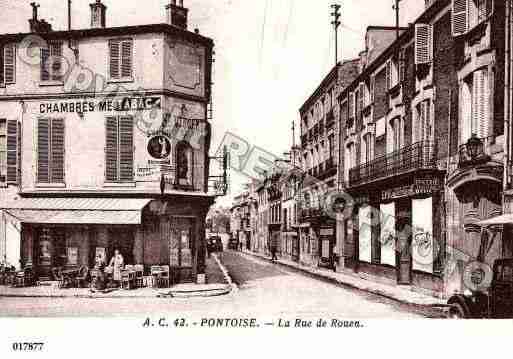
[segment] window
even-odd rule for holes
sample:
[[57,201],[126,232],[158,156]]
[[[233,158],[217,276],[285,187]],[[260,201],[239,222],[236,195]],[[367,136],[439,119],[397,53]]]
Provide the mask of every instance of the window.
[[483,139],[489,136],[489,95],[490,97],[488,71],[487,69],[481,69],[466,78],[463,82],[461,90],[461,103],[460,105],[462,121],[461,143],[464,143],[474,134]]
[[110,60],[109,64],[110,72],[110,80],[123,80],[128,81],[132,80],[133,74],[133,43],[132,39],[118,39],[109,41]]
[[367,163],[371,161],[373,157],[373,147],[374,143],[372,134],[368,132],[363,138],[362,147],[362,163]]
[[487,20],[492,13],[494,5],[493,0],[452,0],[452,28],[453,36],[458,36],[466,34],[467,32],[483,22]]
[[134,177],[133,172],[134,165],[133,152],[133,118],[128,116],[120,117],[107,117],[106,122],[106,182],[132,182]]
[[370,102],[372,103],[374,102],[375,94],[375,77],[373,74],[370,79]]
[[181,186],[193,186],[193,168],[194,164],[193,157],[193,152],[192,148],[189,143],[182,141],[177,144],[176,151],[176,157],[177,179],[177,184]]
[[48,47],[43,47],[40,49],[41,63],[40,61],[41,71],[41,81],[45,82],[49,81],[62,82],[63,80],[62,53],[62,41],[48,41]]
[[7,84],[11,84],[15,83],[16,53],[16,47],[14,44],[10,44],[0,48],[0,86]]
[[434,135],[434,130],[432,121],[431,110],[431,100],[426,100],[419,103],[416,107],[416,116],[417,120],[415,124],[415,142],[422,141],[429,141],[433,139]]
[[387,152],[389,153],[397,151],[401,148],[402,136],[402,122],[400,116],[390,120],[390,134],[387,133]]
[[43,184],[59,184],[64,183],[64,119],[60,118],[39,118],[37,130],[38,132],[37,153],[38,162],[37,169],[37,182]]
[[6,183],[7,167],[7,123],[6,119],[0,119],[0,183]]

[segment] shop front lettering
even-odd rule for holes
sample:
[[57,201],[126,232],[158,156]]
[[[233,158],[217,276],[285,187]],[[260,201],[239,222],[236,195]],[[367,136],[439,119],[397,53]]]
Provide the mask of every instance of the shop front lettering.
[[67,113],[105,112],[136,111],[151,110],[161,108],[161,97],[149,97],[137,98],[125,97],[125,98],[101,101],[97,103],[93,101],[82,101],[47,103],[40,103],[40,114]]
[[385,201],[399,198],[416,196],[417,195],[423,195],[432,193],[440,190],[440,188],[438,180],[416,180],[414,184],[398,187],[387,190],[383,190],[381,193],[381,200]]

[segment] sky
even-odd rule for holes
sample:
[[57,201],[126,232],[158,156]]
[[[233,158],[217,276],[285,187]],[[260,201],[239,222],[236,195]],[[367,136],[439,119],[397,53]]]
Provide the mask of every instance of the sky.
[[[189,8],[189,30],[198,28],[201,34],[214,39],[216,56],[214,79],[214,109],[212,150],[216,150],[227,131],[243,138],[253,146],[258,146],[280,157],[292,144],[292,121],[299,123],[299,108],[335,64],[335,54],[334,33],[330,16],[332,3],[342,4],[341,17],[342,25],[339,30],[339,60],[355,58],[364,47],[365,28],[371,25],[395,25],[394,0],[184,0],[184,6]],[[166,22],[164,7],[170,0],[102,0],[107,7],[107,26],[135,25]],[[30,3],[36,0],[0,0],[0,33],[28,32],[28,20],[31,16]],[[40,17],[50,22],[55,30],[67,29],[67,0],[38,0]],[[72,26],[75,30],[90,27],[89,3],[94,0],[72,0]],[[401,0],[401,26],[406,26],[420,15],[424,7],[424,0]],[[218,205],[229,206],[234,195],[243,190],[243,185],[248,179],[231,170],[229,195],[218,200]]]

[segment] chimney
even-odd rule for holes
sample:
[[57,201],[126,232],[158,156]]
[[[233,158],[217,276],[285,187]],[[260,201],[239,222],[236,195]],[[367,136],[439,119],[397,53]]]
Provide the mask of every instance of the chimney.
[[52,28],[51,24],[47,22],[43,19],[39,20],[38,17],[38,9],[40,5],[35,3],[34,1],[30,4],[32,8],[32,19],[29,19],[29,25],[31,34],[32,33],[40,33],[51,32]]
[[107,7],[100,1],[102,0],[96,0],[96,2],[91,4],[90,3],[91,13],[91,27],[94,28],[105,28],[106,26],[106,13]]
[[188,9],[183,7],[183,0],[172,0],[166,7],[167,23],[170,25],[186,30],[188,25]]

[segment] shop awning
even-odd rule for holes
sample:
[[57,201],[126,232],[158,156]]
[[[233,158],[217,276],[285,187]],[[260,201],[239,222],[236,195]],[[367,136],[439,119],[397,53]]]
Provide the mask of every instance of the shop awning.
[[508,213],[510,214],[506,214],[495,217],[485,220],[481,221],[475,224],[481,226],[502,225],[507,224],[513,224],[513,213]]
[[23,198],[4,205],[1,208],[22,223],[47,224],[110,224],[114,225],[119,224],[141,224],[141,213],[143,209],[152,199],[145,199],[99,198]]

